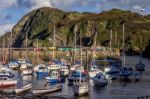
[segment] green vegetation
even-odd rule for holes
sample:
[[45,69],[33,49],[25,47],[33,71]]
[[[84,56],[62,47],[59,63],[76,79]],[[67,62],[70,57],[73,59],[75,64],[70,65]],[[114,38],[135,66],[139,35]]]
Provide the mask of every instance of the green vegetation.
[[[25,35],[28,34],[28,46],[36,46],[36,39],[39,39],[39,46],[52,46],[52,42],[49,42],[49,38],[53,39],[53,34],[54,26],[55,24],[56,30],[56,44],[57,46],[66,45],[73,46],[74,42],[74,34],[76,31],[77,35],[77,44],[79,44],[79,36],[80,32],[82,33],[82,37],[86,37],[91,38],[85,42],[88,46],[92,46],[95,34],[96,31],[97,33],[97,45],[101,45],[108,46],[110,38],[110,31],[112,28],[113,34],[113,38],[112,46],[121,48],[122,36],[122,28],[121,21],[125,21],[125,36],[126,50],[133,50],[135,51],[141,49],[140,38],[141,37],[143,38],[142,46],[144,49],[147,45],[150,38],[150,16],[147,16],[143,17],[142,15],[128,11],[125,11],[117,9],[113,9],[109,11],[105,11],[101,13],[97,14],[93,13],[88,13],[68,12],[64,12],[60,10],[51,8],[44,7],[46,8],[41,8],[33,11],[28,14],[21,19],[16,25],[13,29],[13,46],[16,47],[21,47],[25,46]],[[7,34],[1,37],[1,46],[2,44],[2,39],[3,37],[7,38],[8,37],[10,33]]]

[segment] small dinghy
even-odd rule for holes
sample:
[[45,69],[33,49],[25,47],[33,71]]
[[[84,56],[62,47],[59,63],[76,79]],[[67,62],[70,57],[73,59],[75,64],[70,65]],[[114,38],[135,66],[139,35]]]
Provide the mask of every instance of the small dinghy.
[[57,85],[57,86],[47,89],[43,89],[33,90],[33,95],[41,95],[51,93],[56,92],[62,89],[62,85]]
[[30,84],[27,85],[19,89],[15,89],[15,93],[17,94],[22,93],[28,91],[32,88],[32,85]]

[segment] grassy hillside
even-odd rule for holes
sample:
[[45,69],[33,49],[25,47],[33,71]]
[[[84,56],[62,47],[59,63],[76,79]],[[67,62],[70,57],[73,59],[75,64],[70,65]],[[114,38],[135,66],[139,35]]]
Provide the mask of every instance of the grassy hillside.
[[[74,45],[74,40],[75,32],[77,35],[77,40],[76,44],[79,44],[80,36],[79,34],[81,33],[82,43],[85,46],[92,46],[95,34],[97,31],[97,45],[109,46],[110,35],[110,31],[112,28],[113,38],[112,47],[121,47],[122,37],[122,26],[121,22],[124,21],[125,23],[125,36],[126,50],[132,50],[136,51],[140,49],[141,47],[140,40],[142,36],[142,48],[146,47],[148,43],[147,43],[150,38],[150,16],[143,16],[139,14],[128,11],[125,11],[117,9],[113,9],[109,11],[105,11],[101,13],[95,14],[97,13],[91,13],[85,12],[87,13],[69,12],[65,12],[58,9],[48,8],[49,7],[45,7],[33,11],[24,16],[18,23],[14,26],[12,31],[13,39],[11,43],[14,47],[24,47],[25,45],[25,39],[27,34],[28,42],[28,46],[36,46],[37,38],[38,40],[39,46],[52,46],[52,41],[49,41],[49,39],[53,39],[54,25],[56,28],[56,45],[59,46],[65,45],[72,46]],[[1,47],[3,38],[5,38],[6,43],[8,46],[8,38],[10,38],[10,33],[8,33],[1,37]]]

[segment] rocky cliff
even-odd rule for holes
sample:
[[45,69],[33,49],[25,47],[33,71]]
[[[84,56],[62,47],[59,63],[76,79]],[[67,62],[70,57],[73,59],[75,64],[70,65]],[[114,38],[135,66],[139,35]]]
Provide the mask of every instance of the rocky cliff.
[[[138,51],[141,47],[140,42],[140,38],[142,35],[143,39],[143,47],[145,48],[147,45],[147,43],[150,38],[150,16],[143,16],[139,14],[128,11],[119,10],[117,9],[113,9],[109,11],[105,11],[101,13],[95,14],[97,13],[91,13],[87,12],[83,13],[73,12],[65,12],[58,9],[57,9],[45,7],[44,8],[40,8],[31,12],[26,15],[13,27],[12,32],[12,40],[10,39],[11,35],[11,33],[7,33],[3,36],[1,38],[1,46],[3,45],[2,41],[5,37],[5,40],[6,44],[12,44],[14,48],[15,47],[25,47],[26,43],[26,35],[27,37],[27,43],[29,47],[36,46],[36,42],[38,41],[39,46],[51,46],[53,42],[51,40],[55,41],[56,45],[59,46],[65,45],[69,46],[73,46],[74,44],[74,37],[76,32],[76,40],[77,38],[76,44],[79,45],[80,43],[80,37],[82,40],[82,44],[85,46],[89,46],[93,45],[93,41],[95,38],[96,33],[97,35],[97,45],[100,45],[109,46],[110,36],[110,31],[112,30],[113,35],[112,40],[112,46],[115,47],[121,47],[122,45],[122,26],[121,22],[124,21],[125,23],[125,36],[126,50],[131,50]],[[54,26],[55,28],[55,36],[56,40],[53,40]]]

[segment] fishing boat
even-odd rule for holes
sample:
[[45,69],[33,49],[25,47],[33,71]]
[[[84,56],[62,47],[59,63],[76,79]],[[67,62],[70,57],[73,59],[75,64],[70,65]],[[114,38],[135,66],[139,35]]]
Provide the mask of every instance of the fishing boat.
[[8,87],[13,86],[15,86],[17,84],[17,80],[11,79],[13,78],[4,77],[0,77],[0,88]]
[[94,83],[94,85],[102,86],[107,85],[108,81],[103,73],[97,73],[99,74],[95,74],[97,75],[93,78],[92,79]]
[[32,86],[33,85],[29,84],[21,88],[17,89],[15,89],[15,93],[17,94],[25,92],[31,90]]
[[60,75],[59,72],[55,71],[51,71],[50,74],[50,76],[49,77],[45,77],[46,81],[49,83],[60,83],[61,81]]
[[33,92],[33,95],[41,95],[45,94],[52,93],[59,91],[62,89],[62,85],[57,85],[53,87],[48,89],[39,89],[31,91]]

